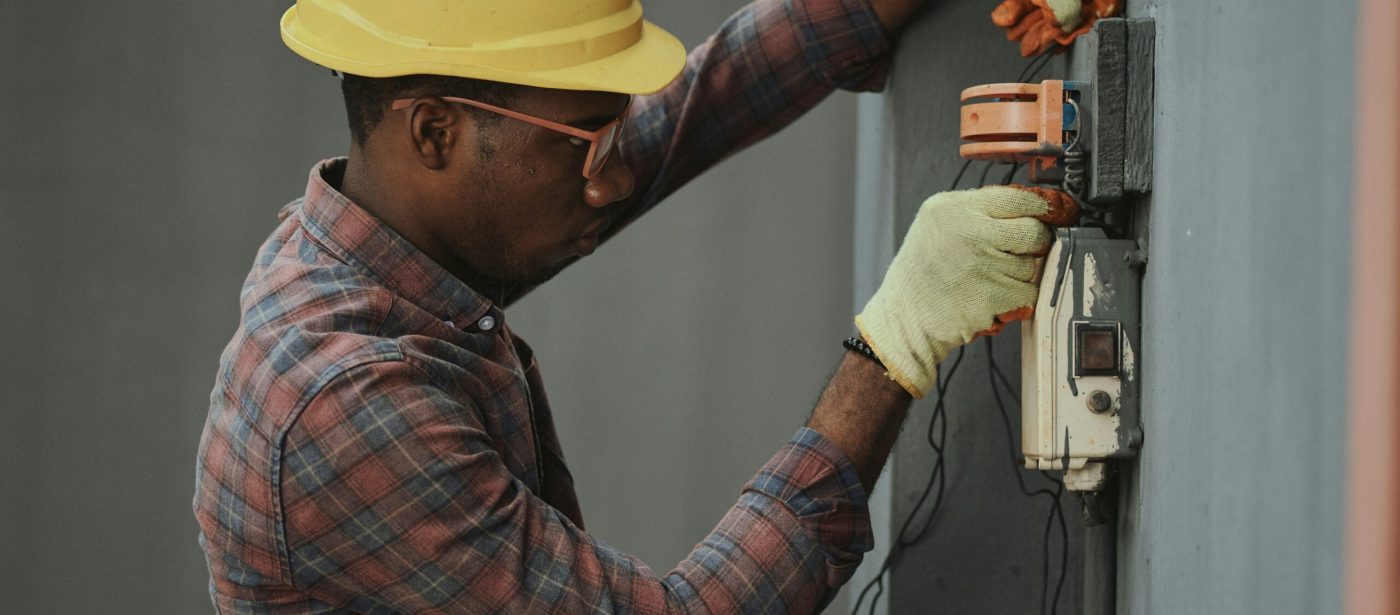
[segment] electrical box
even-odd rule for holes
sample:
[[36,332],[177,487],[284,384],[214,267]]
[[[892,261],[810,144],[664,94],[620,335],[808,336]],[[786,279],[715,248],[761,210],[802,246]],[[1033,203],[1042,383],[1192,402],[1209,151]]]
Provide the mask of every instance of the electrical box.
[[1134,240],[1108,238],[1101,228],[1059,228],[1051,251],[1046,258],[1034,318],[1022,324],[1022,445],[1026,468],[1064,471],[1065,488],[1075,491],[1098,491],[1105,481],[1104,461],[1135,456],[1142,442],[1139,414],[1140,370],[1139,273],[1134,269],[1138,246]]
[[959,148],[964,159],[1027,164],[1030,182],[1055,185],[1080,203],[1084,226],[1060,229],[1044,264],[1033,319],[1022,324],[1022,446],[1026,468],[1063,472],[1066,489],[1091,493],[1105,488],[1107,460],[1134,457],[1143,443],[1139,419],[1140,283],[1144,252],[1132,235],[1123,203],[1128,196],[1150,192],[1152,177],[1154,23],[1149,19],[1100,19],[1084,39],[1075,59],[1084,81],[1047,79],[1038,83],[1001,83],[972,86],[962,92],[961,137],[969,142]]

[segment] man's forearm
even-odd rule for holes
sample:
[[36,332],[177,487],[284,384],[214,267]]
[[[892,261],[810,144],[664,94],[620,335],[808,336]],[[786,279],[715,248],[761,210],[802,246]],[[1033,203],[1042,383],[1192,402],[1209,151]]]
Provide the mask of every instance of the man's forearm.
[[866,492],[870,492],[895,442],[912,400],[911,396],[898,384],[888,378],[882,368],[873,361],[848,351],[824,391],[807,426],[819,432],[840,449],[852,463]]

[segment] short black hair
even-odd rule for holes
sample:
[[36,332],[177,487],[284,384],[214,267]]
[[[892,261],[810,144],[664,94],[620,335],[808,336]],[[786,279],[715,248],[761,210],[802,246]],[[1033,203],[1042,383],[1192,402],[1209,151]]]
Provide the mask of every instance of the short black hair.
[[[472,99],[499,106],[507,105],[521,87],[512,84],[468,78],[422,74],[385,78],[372,78],[342,73],[341,89],[344,99],[349,127],[355,145],[363,145],[370,133],[382,120],[394,100],[401,98],[425,96],[452,96]],[[498,121],[501,116],[473,107],[467,107],[481,121],[488,123]]]

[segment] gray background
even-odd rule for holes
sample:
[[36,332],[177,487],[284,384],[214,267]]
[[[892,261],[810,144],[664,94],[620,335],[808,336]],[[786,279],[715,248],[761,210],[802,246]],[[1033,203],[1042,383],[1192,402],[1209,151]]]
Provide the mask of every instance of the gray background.
[[[0,613],[207,613],[207,577],[191,512],[195,450],[219,353],[236,326],[238,288],[280,205],[302,193],[309,168],[320,158],[344,153],[348,140],[336,81],[282,47],[275,24],[287,2],[0,3],[0,320],[0,437]],[[665,572],[720,519],[751,475],[802,423],[840,354],[839,339],[850,331],[854,96],[838,95],[781,135],[725,163],[507,313],[538,353],[589,526],[597,535]],[[647,15],[694,46],[743,3],[650,0]]]

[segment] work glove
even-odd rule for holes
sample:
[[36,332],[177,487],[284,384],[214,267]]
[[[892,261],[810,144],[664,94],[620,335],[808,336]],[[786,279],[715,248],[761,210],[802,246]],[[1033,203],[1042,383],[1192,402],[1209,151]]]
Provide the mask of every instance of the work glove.
[[1121,8],[1119,0],[1003,0],[991,13],[993,23],[1007,30],[1007,40],[1019,41],[1022,57],[1028,57],[1041,53],[1054,44],[1066,46],[1079,36],[1090,30],[1097,19],[1117,15]]
[[1046,224],[1071,224],[1079,214],[1073,200],[1064,192],[1016,186],[993,186],[972,190],[943,192],[924,201],[879,289],[854,322],[885,367],[889,376],[916,398],[921,398],[933,387],[936,365],[956,348],[983,334],[998,333],[1006,322],[1030,317],[1038,294],[1036,257],[1047,253],[1053,236]]

